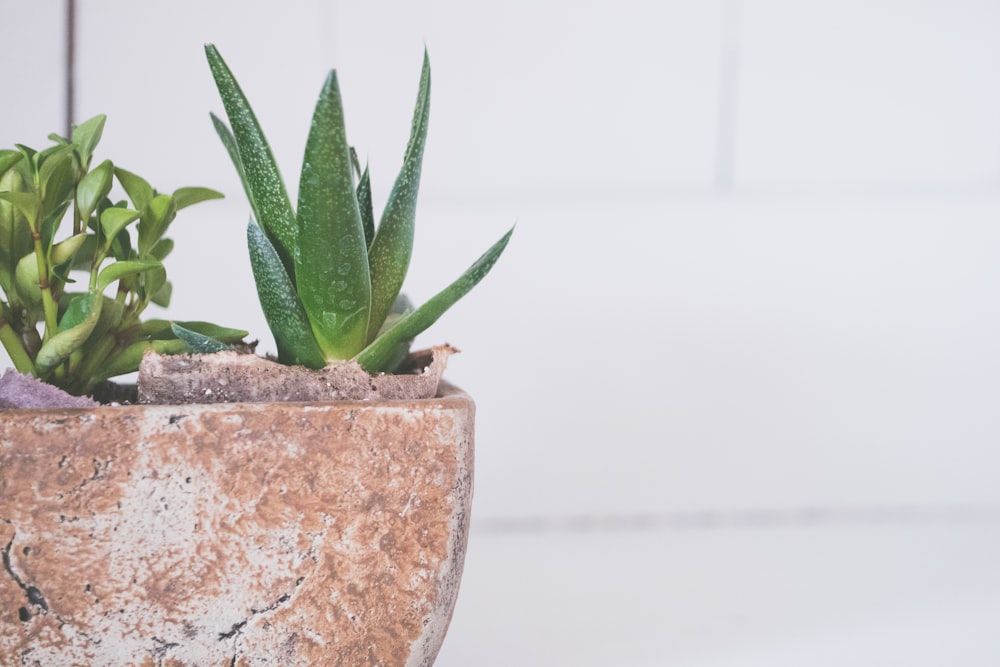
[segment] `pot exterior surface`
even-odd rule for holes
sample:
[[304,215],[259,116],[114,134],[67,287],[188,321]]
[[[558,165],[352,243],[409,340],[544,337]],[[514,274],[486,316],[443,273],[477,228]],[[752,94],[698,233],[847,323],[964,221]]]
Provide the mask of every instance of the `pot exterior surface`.
[[104,407],[88,410],[0,412],[0,664],[49,667],[140,665],[171,667],[310,665],[425,667],[433,664],[451,617],[463,565],[472,493],[474,404],[464,393],[449,389],[439,398],[403,402]]

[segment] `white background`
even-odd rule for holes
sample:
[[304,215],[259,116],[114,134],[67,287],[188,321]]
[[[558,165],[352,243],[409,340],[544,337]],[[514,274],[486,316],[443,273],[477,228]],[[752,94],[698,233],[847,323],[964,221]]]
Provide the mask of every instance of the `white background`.
[[[229,196],[181,213],[174,227],[172,315],[248,328],[267,351],[274,348],[257,305],[243,244],[248,207],[207,116],[221,111],[201,45],[215,42],[244,86],[274,146],[292,193],[315,96],[329,67],[338,68],[351,140],[372,163],[376,202],[384,200],[403,153],[425,44],[433,64],[433,103],[409,294],[419,302],[451,280],[516,221],[514,239],[491,275],[421,340],[458,345],[449,373],[478,403],[476,506],[464,584],[439,667],[662,665],[705,667],[829,665],[1000,665],[1000,155],[1000,5],[986,0],[624,0],[614,3],[509,0],[502,3],[427,1],[323,2],[78,0],[77,119],[109,114],[100,153],[164,189],[203,184]],[[0,145],[44,145],[47,133],[64,128],[63,2],[2,0]]]

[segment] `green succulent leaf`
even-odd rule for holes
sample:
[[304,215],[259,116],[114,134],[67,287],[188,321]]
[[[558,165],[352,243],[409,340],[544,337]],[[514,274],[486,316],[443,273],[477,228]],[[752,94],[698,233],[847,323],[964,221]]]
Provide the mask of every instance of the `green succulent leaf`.
[[295,217],[287,191],[269,145],[250,104],[232,73],[214,45],[208,43],[205,48],[210,68],[228,116],[244,177],[244,184],[256,219],[276,243],[276,249],[289,276],[294,275],[293,261],[298,243]]
[[217,191],[207,188],[197,187],[183,187],[176,190],[173,195],[175,206],[178,211],[191,205],[205,201],[224,198],[223,194]]
[[106,160],[90,171],[82,178],[77,186],[76,199],[81,219],[85,221],[89,220],[92,212],[96,210],[101,201],[109,194],[113,183],[114,167],[110,160]]
[[367,164],[361,176],[357,189],[357,197],[366,241],[366,245],[369,249],[375,234],[375,228],[369,168]]
[[275,339],[278,350],[279,359],[282,363],[303,365],[312,368],[322,368],[325,364],[325,360],[314,336],[304,309],[296,293],[295,288],[270,240],[260,227],[251,220],[247,230],[249,255],[259,299],[266,319]]
[[155,193],[151,185],[143,178],[120,167],[115,167],[114,171],[116,176],[132,203],[134,208],[140,211],[146,210]]
[[248,331],[220,326],[212,323],[201,321],[174,321],[159,319],[151,319],[144,322],[140,328],[140,336],[155,340],[170,339],[176,336],[171,329],[172,324],[176,324],[186,329],[218,340],[225,343],[233,344],[242,342],[248,335]]
[[429,118],[431,73],[428,55],[425,51],[419,90],[413,117],[410,137],[401,170],[396,180],[369,251],[372,292],[371,316],[368,329],[368,339],[372,340],[380,328],[401,288],[408,269],[412,252],[416,207],[421,174],[421,168]]
[[316,106],[307,142],[300,181],[298,210],[299,250],[295,257],[295,275],[298,294],[312,327],[315,338],[327,359],[347,359],[360,351],[366,344],[371,291],[365,236],[355,188],[340,96],[335,72],[331,72],[325,81]]
[[[227,124],[215,114],[210,111],[210,117],[216,132],[223,144],[240,177],[245,192],[249,194],[251,190],[247,180],[245,171],[236,141],[235,137]],[[258,218],[260,212],[253,208],[254,218]],[[250,199],[251,206],[254,207],[257,203],[252,199]]]
[[73,128],[71,138],[72,143],[78,148],[81,161],[84,167],[88,167],[94,150],[101,138],[107,117],[102,114],[87,120]]
[[211,337],[188,329],[175,323],[171,324],[171,330],[177,338],[185,342],[194,354],[210,354],[222,351],[234,349],[231,346],[224,343]]
[[38,353],[35,364],[40,377],[44,377],[83,346],[97,324],[100,316],[103,300],[99,292],[92,292],[74,302],[72,319],[66,328],[62,328],[44,343]]
[[100,271],[98,278],[98,290],[102,291],[113,282],[122,278],[162,268],[162,264],[158,261],[154,260],[133,260],[131,261],[119,261],[109,265]]
[[398,349],[401,343],[411,340],[430,326],[455,303],[464,296],[487,275],[506,247],[513,232],[513,227],[471,266],[463,275],[416,310],[400,319],[396,324],[377,338],[354,359],[369,372],[381,372],[391,370],[391,365],[397,357]]

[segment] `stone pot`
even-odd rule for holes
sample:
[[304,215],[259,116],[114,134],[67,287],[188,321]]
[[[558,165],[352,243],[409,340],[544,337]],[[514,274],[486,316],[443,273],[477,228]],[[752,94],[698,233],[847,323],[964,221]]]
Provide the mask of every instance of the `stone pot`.
[[328,665],[405,667],[432,666],[450,621],[463,567],[472,492],[474,403],[466,394],[444,384],[437,398],[406,401],[97,407],[92,409],[12,410],[0,413],[0,664],[51,667],[125,665],[223,667]]

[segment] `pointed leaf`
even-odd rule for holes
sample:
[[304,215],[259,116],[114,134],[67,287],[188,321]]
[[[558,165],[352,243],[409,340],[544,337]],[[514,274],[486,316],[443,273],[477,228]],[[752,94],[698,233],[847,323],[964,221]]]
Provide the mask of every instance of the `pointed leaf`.
[[41,186],[42,198],[48,211],[56,209],[69,198],[76,181],[76,176],[78,168],[77,158],[72,146],[63,146],[46,156],[39,170],[39,178]]
[[371,294],[365,238],[354,183],[336,74],[331,72],[325,82],[315,109],[306,148],[300,181],[298,213],[299,235],[299,251],[295,258],[295,273],[297,290],[316,339],[328,360],[349,358],[365,347]]
[[366,243],[366,247],[370,247],[375,234],[375,228],[369,168],[367,163],[361,177],[357,189],[357,197],[362,220]]
[[429,118],[431,74],[428,55],[425,51],[418,96],[414,112],[410,136],[402,167],[388,200],[369,252],[372,289],[372,304],[368,335],[370,341],[380,328],[403,284],[412,252],[416,206],[421,174],[421,168]]
[[289,276],[294,275],[292,261],[298,244],[295,217],[287,191],[269,145],[248,101],[232,73],[213,44],[207,44],[205,48],[211,71],[224,105],[230,123],[245,177],[244,183],[255,217],[261,225],[276,242],[276,248]]
[[224,198],[223,194],[212,189],[200,187],[183,187],[176,190],[173,195],[175,206],[178,211],[189,206],[205,201]]
[[115,167],[114,171],[117,178],[126,192],[136,210],[143,211],[148,206],[154,195],[154,191],[152,187],[146,180],[139,176],[119,167]]
[[98,115],[74,127],[72,131],[71,141],[78,147],[81,161],[85,167],[89,165],[93,152],[101,138],[106,120],[106,115]]
[[389,366],[400,343],[411,340],[430,326],[445,312],[485,277],[504,250],[513,232],[513,227],[468,269],[463,275],[416,310],[400,319],[398,323],[380,336],[355,358],[361,366],[372,373],[389,370]]
[[217,340],[224,343],[234,344],[242,342],[248,335],[247,331],[220,326],[212,323],[200,321],[177,321],[173,323],[188,330]]
[[85,175],[77,185],[76,198],[82,221],[89,221],[91,213],[97,209],[99,203],[109,194],[113,182],[114,166],[110,160],[106,160]]
[[274,247],[257,224],[252,221],[248,226],[247,235],[250,260],[262,309],[277,346],[279,359],[282,363],[303,365],[313,368],[322,368],[325,364],[325,360],[316,341],[302,305]]
[[185,342],[194,354],[210,354],[227,350],[232,350],[233,348],[209,336],[195,332],[173,323],[171,326],[172,331],[177,338]]
[[138,236],[137,248],[140,257],[146,257],[152,248],[163,236],[176,216],[177,208],[172,195],[161,194],[153,197],[144,211],[137,226]]

